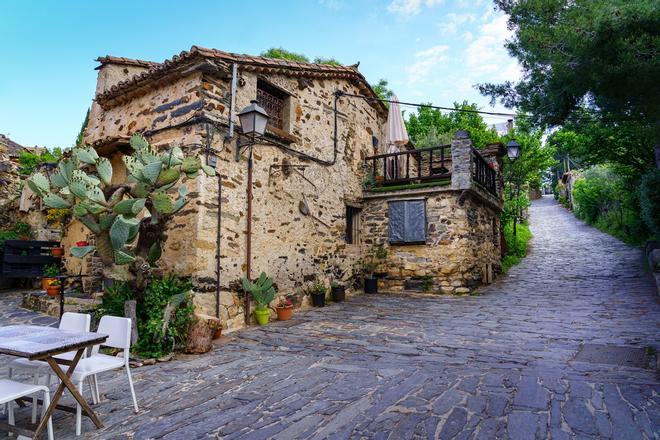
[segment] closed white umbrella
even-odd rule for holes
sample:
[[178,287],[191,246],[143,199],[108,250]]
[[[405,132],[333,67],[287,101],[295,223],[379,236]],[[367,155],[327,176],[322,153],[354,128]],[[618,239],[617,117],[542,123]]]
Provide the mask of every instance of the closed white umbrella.
[[[408,143],[409,139],[397,97],[394,96],[389,108],[386,132],[386,137],[387,153],[393,153],[400,152],[402,147]],[[388,158],[386,166],[386,179],[395,179],[399,173],[396,169],[396,163],[394,158]],[[404,155],[398,157],[399,170],[405,169],[405,163],[406,159]]]

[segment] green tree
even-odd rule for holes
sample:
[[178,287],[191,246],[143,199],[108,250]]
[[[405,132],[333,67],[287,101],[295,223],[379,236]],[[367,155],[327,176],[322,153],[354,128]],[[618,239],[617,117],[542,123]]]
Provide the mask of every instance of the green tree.
[[[389,88],[389,84],[387,80],[382,78],[375,84],[371,84],[371,87],[381,100],[391,100],[394,96],[394,92]],[[389,107],[388,101],[383,103],[388,107]]]
[[660,58],[657,53],[660,42],[660,3],[653,0],[543,0],[529,1],[495,0],[495,6],[509,15],[509,26],[516,35],[505,44],[510,54],[518,60],[523,69],[523,79],[517,83],[483,84],[479,87],[482,93],[501,100],[505,105],[531,113],[532,122],[538,125],[559,125],[570,119],[584,106],[596,111],[609,120],[622,121],[634,120],[644,123],[657,121],[660,102],[657,98],[660,94]]
[[84,139],[85,131],[88,125],[89,121],[90,113],[90,109],[88,108],[83,122],[81,126],[80,130],[76,138],[75,144],[74,147],[79,148],[83,146],[84,144]]
[[306,55],[289,51],[281,47],[277,48],[273,47],[259,54],[264,57],[271,58],[282,59],[301,62],[309,63],[310,61]]
[[469,132],[474,145],[478,148],[482,148],[490,143],[497,142],[499,138],[497,132],[486,124],[480,114],[475,112],[479,109],[476,104],[469,104],[466,100],[461,103],[454,103],[455,110],[445,113],[426,105],[419,106],[416,113],[411,114],[406,124],[409,136],[416,145],[420,143],[424,145],[429,136],[434,136],[433,130],[436,136],[446,139],[447,135],[452,137],[457,130],[465,130]]
[[343,64],[339,62],[339,61],[332,57],[315,57],[314,59],[314,63],[340,66]]

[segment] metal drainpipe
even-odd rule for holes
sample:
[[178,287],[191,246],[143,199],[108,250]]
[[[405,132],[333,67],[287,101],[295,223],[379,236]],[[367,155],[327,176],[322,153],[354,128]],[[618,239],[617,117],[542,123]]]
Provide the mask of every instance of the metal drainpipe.
[[[253,195],[252,191],[253,169],[253,157],[252,152],[253,148],[251,144],[249,148],[247,186],[246,190],[247,204],[247,219],[246,254],[246,276],[248,280],[251,280],[251,257],[252,227],[252,199]],[[245,323],[247,327],[249,325],[250,307],[250,299],[248,293],[245,292],[244,306],[245,312]]]
[[216,317],[220,319],[220,289],[221,255],[221,202],[222,194],[221,190],[222,186],[222,175],[216,170],[218,173],[217,179],[218,185],[217,208],[218,206],[217,221],[216,252]]
[[[221,283],[221,229],[222,225],[221,216],[222,194],[222,176],[220,170],[217,169],[219,164],[216,163],[216,167],[218,186],[217,207],[218,205],[217,222],[216,251],[216,317],[220,319],[220,305]],[[223,141],[223,151],[225,146],[226,141],[232,138],[234,133],[235,99],[237,84],[237,64],[233,62],[229,99],[230,103],[229,114],[229,129]]]

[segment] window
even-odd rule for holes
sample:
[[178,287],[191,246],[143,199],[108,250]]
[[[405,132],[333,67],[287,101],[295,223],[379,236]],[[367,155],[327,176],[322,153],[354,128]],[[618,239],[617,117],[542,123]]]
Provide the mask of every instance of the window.
[[426,221],[425,200],[408,200],[406,201],[395,201],[389,202],[389,242],[395,244],[424,244],[426,241]]
[[258,80],[257,85],[257,100],[259,105],[264,108],[270,117],[268,124],[269,125],[279,129],[284,129],[284,112],[286,101],[288,97],[286,93],[272,85],[262,80]]
[[346,243],[351,244],[360,244],[360,217],[361,209],[356,207],[346,206]]

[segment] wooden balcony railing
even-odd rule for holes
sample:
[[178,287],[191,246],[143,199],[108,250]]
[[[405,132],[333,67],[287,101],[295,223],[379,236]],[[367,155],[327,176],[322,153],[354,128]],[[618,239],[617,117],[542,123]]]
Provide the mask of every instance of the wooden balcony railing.
[[451,146],[446,144],[441,146],[369,156],[365,160],[371,167],[373,180],[378,181],[377,176],[383,176],[383,186],[398,185],[410,183],[446,179],[451,178]]
[[483,186],[488,191],[497,197],[497,181],[496,172],[481,155],[476,149],[472,149],[473,171],[473,180]]

